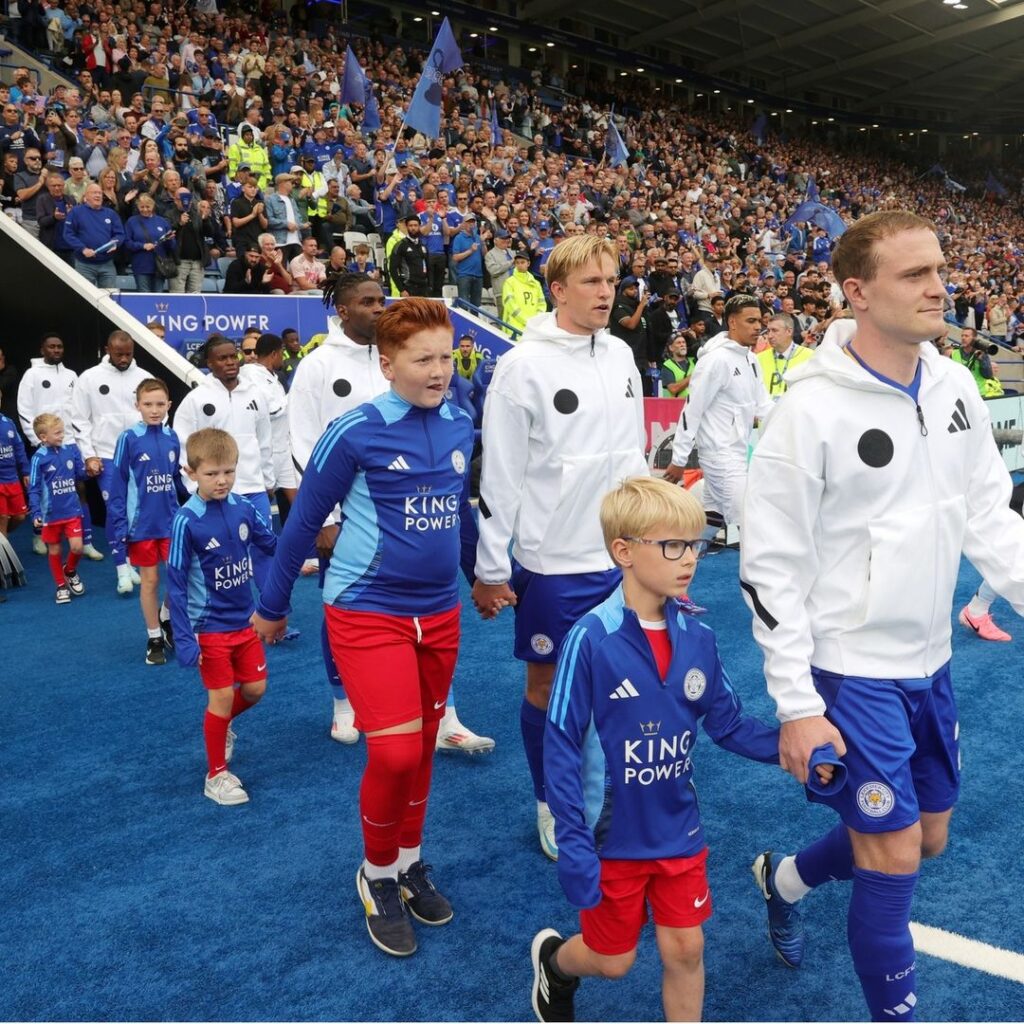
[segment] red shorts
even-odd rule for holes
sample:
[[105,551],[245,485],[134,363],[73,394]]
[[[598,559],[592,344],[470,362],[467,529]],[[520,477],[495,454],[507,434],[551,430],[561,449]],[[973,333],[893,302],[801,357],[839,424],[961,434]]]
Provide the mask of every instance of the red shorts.
[[28,508],[21,483],[15,481],[6,483],[0,483],[0,516],[19,516],[27,514]]
[[136,567],[154,567],[161,563],[166,562],[169,554],[170,537],[166,538],[152,539],[131,542],[127,545],[129,562]]
[[642,927],[648,919],[647,906],[649,901],[656,925],[673,928],[697,927],[711,915],[712,906],[706,871],[707,848],[692,857],[649,860],[603,860],[601,867],[601,901],[594,909],[580,911],[581,930],[585,946],[597,953],[608,956],[622,955],[636,948]]
[[442,718],[457,659],[460,631],[460,606],[443,613],[419,617],[402,617],[371,612],[347,610],[325,604],[325,612],[330,648],[355,714],[355,727],[363,732],[374,732],[422,717],[424,721],[437,721]]
[[265,679],[267,675],[266,655],[261,641],[250,627],[240,630],[223,633],[199,633],[197,637],[202,659],[199,668],[204,687],[209,690],[231,687],[235,683],[250,683]]
[[48,544],[60,544],[62,537],[73,538],[81,538],[83,533],[82,521],[81,516],[69,519],[56,521],[43,525],[41,529],[41,539]]

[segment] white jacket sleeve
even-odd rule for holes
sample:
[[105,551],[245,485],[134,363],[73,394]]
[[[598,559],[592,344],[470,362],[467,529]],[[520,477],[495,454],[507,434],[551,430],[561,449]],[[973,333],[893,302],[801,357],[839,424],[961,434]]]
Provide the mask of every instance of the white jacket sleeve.
[[[188,466],[186,444],[189,437],[199,429],[196,413],[196,400],[198,389],[193,389],[184,399],[174,415],[173,428],[178,437],[180,446],[180,463],[183,467]],[[194,493],[196,489],[196,483],[187,474],[181,473],[181,479],[189,493]]]
[[256,430],[260,453],[260,461],[265,490],[270,490],[274,488],[276,477],[274,468],[272,430],[269,412],[267,407],[268,403],[267,397],[261,394],[262,401],[259,405],[259,409],[256,419]]
[[1024,616],[1024,520],[1009,508],[1012,482],[992,436],[990,419],[986,403],[975,394],[969,398],[968,420],[975,427],[974,434],[977,449],[967,493],[967,519],[963,551],[993,589],[1011,603],[1018,614]]
[[824,484],[824,459],[815,429],[793,413],[792,403],[779,403],[751,460],[743,514],[743,536],[740,548],[740,586],[753,615],[753,634],[762,650],[768,691],[777,704],[777,716],[781,722],[824,714],[825,707],[811,680],[810,663],[814,647],[806,601],[819,569],[813,541]]
[[298,363],[288,398],[288,419],[291,450],[300,472],[304,470],[310,456],[326,425],[320,421],[320,390],[322,386],[322,371],[317,361],[307,357]]
[[36,414],[34,401],[36,384],[35,376],[30,368],[23,376],[18,386],[17,399],[17,410],[20,423],[23,433],[31,444],[38,445],[39,441],[31,425]]
[[72,403],[72,424],[75,440],[78,445],[84,459],[96,457],[96,453],[92,438],[91,401],[87,388],[81,386],[80,382],[73,390]]
[[634,362],[630,370],[630,377],[633,387],[634,399],[633,403],[637,426],[638,446],[645,459],[648,451],[647,431],[645,419],[644,404],[641,375]]
[[727,379],[728,367],[721,359],[709,358],[702,364],[699,360],[691,378],[690,394],[680,415],[673,441],[672,456],[672,463],[677,466],[685,466],[694,446],[702,417]]
[[518,518],[530,444],[530,416],[527,410],[492,380],[485,403],[483,422],[483,456],[480,495],[479,538],[475,574],[478,580],[490,584],[507,582],[512,574],[508,548]]

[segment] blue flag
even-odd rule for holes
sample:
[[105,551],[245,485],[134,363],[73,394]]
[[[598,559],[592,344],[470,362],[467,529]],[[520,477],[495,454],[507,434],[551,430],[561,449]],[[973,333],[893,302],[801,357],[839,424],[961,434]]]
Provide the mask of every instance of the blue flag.
[[763,112],[754,121],[751,128],[751,132],[758,143],[764,142],[764,136],[767,125],[767,117]]
[[405,118],[405,124],[421,132],[431,140],[440,134],[440,118],[443,82],[444,75],[462,66],[463,60],[447,18],[445,17],[426,61]]
[[350,45],[346,49],[343,78],[340,95],[341,102],[363,104],[365,93],[363,82],[367,78]]
[[1001,197],[1007,196],[1007,190],[995,177],[992,171],[989,171],[986,181],[985,188],[987,192],[993,193]]
[[497,111],[497,99],[492,97],[490,108],[490,124],[492,139],[492,144],[500,143],[502,136],[501,128],[499,123]]
[[615,124],[613,112],[609,112],[605,143],[605,153],[610,166],[615,167],[628,163],[629,152]]
[[343,103],[355,103],[363,105],[364,109],[361,128],[370,131],[377,131],[381,126],[379,111],[372,84],[359,64],[350,46],[346,50],[344,70],[340,98]]
[[820,192],[813,175],[808,178],[806,193],[806,199],[816,202],[820,201]]

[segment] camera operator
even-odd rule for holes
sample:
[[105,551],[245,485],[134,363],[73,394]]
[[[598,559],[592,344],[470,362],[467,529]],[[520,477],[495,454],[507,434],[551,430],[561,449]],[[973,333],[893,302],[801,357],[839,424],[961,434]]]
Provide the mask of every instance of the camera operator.
[[980,342],[974,329],[965,327],[961,331],[960,348],[953,351],[952,356],[953,360],[966,366],[973,375],[980,394],[983,398],[996,397],[1003,394],[1003,389],[994,370],[991,357],[999,352],[998,345]]

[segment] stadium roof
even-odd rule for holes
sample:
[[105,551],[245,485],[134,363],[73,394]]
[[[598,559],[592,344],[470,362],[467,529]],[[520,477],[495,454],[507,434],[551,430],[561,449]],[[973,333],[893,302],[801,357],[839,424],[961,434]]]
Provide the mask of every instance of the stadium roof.
[[[917,0],[675,0],[671,5],[652,0],[587,0],[585,18],[593,27],[615,32],[619,48],[685,62],[695,70],[752,85],[763,94],[830,105],[833,94],[842,98],[848,113],[920,116],[924,124],[933,116],[1021,131],[1024,119],[1024,0]],[[537,23],[567,14],[565,0],[528,0],[519,7],[520,17]]]

